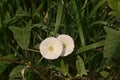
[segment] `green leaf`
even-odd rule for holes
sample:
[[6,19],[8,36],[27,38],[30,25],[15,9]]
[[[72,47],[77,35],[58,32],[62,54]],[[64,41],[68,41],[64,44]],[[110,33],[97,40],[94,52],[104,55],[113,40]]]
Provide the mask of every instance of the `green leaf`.
[[110,15],[111,15],[115,17],[120,17],[120,11],[112,11],[107,14]]
[[120,56],[119,52],[120,54],[120,48],[119,50],[120,46],[120,32],[116,30],[106,27],[105,26],[105,30],[107,34],[107,35],[104,48],[104,52],[102,53],[104,53],[104,57],[109,61],[110,60],[117,55],[119,55]]
[[68,70],[68,65],[65,65],[64,61],[62,59],[61,61],[61,70],[64,76],[65,76],[69,73]]
[[100,74],[102,76],[105,78],[108,78],[106,77],[110,74],[106,71],[101,71]]
[[4,23],[8,23],[11,19],[9,12],[7,12],[5,16],[5,18]]
[[21,28],[13,26],[14,27],[9,27],[9,28],[13,33],[14,37],[18,44],[21,48],[26,49],[28,47],[30,39],[30,29],[25,28]]
[[32,28],[32,20],[31,20],[26,24],[25,28],[26,26],[26,28],[31,30]]
[[23,10],[21,6],[20,8],[18,8],[16,12],[16,16],[29,16],[28,12]]
[[11,71],[9,76],[9,80],[20,80],[22,76],[21,72],[22,68],[23,70],[24,68],[25,67],[20,65],[16,67]]
[[118,10],[118,4],[119,0],[107,0],[109,7],[114,10]]
[[77,72],[82,78],[83,75],[87,75],[87,74],[84,63],[81,57],[79,56],[77,56],[76,65]]
[[13,62],[6,61],[9,60],[15,60],[16,58],[14,54],[9,54],[11,55],[7,55],[1,58],[0,59],[0,74]]

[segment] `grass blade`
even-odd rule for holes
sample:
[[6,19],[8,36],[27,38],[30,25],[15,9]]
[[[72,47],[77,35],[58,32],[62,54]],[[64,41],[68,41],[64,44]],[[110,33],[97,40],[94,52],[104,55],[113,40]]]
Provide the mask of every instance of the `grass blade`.
[[104,42],[99,42],[89,45],[83,47],[77,50],[76,54],[79,54],[92,49],[99,47],[104,46]]
[[55,29],[54,33],[56,34],[58,31],[60,24],[62,16],[63,10],[63,5],[62,4],[58,4],[57,17],[56,18]]

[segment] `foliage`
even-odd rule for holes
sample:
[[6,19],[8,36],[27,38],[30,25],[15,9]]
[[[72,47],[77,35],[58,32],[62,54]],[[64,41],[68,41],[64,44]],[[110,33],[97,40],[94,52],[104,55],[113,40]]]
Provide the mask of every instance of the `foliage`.
[[[119,69],[120,61],[120,54],[119,56],[120,50],[119,51],[120,43],[119,39],[120,35],[120,27],[119,29],[120,21],[119,19],[120,15],[120,0],[0,0],[0,57],[0,80],[20,80],[18,79],[27,80],[81,80],[85,79],[86,80],[120,80],[120,67]],[[75,44],[75,48],[73,53],[68,56],[59,58],[55,60],[47,60],[42,57],[39,51],[39,46],[40,42],[46,38],[52,36],[56,36],[59,34],[67,34],[71,36],[74,40]]]

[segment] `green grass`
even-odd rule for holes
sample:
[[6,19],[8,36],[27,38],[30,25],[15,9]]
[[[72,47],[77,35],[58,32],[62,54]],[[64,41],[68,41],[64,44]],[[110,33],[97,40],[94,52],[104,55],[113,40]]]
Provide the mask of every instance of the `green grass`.
[[[120,55],[119,56],[120,51],[119,48],[120,43],[119,39],[120,35],[120,29],[119,27],[120,23],[119,19],[120,13],[119,15],[120,9],[119,11],[120,4],[119,6],[120,0],[0,0],[0,80],[21,80],[19,79],[26,80],[120,80],[120,69],[119,67],[120,63],[119,59]],[[75,48],[73,53],[66,57],[61,57],[55,60],[50,60],[44,59],[41,55],[39,51],[39,44],[46,38],[52,36],[56,36],[60,34],[67,34],[71,36],[74,40],[75,44]],[[21,75],[21,69],[23,72]]]

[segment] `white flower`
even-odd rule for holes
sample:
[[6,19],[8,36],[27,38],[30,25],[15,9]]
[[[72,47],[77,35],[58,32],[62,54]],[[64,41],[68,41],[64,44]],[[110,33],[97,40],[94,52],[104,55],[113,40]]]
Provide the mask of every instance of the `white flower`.
[[57,59],[62,53],[62,51],[63,47],[61,42],[55,38],[54,37],[50,37],[48,38],[47,38],[41,42],[39,48],[42,56],[47,59]]
[[74,49],[74,42],[72,38],[73,37],[71,37],[68,35],[63,34],[61,35],[60,35],[56,38],[61,41],[63,45],[63,51],[61,55],[62,56],[66,56],[72,53]]

